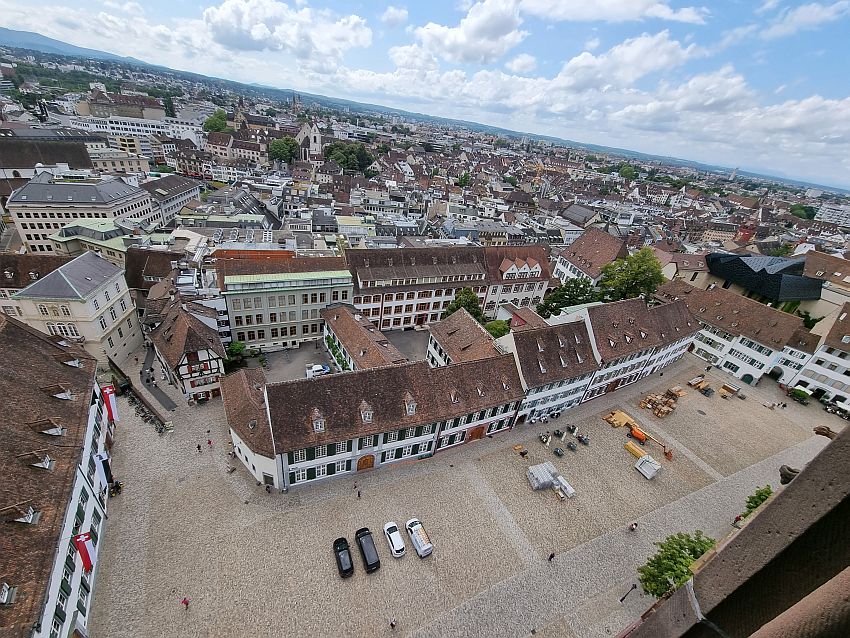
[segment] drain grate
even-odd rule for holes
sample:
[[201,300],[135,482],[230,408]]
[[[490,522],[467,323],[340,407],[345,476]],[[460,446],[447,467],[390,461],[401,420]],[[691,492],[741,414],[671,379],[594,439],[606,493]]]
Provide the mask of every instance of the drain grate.
[[701,410],[697,410],[697,413],[701,415],[706,416],[706,414],[705,412]]

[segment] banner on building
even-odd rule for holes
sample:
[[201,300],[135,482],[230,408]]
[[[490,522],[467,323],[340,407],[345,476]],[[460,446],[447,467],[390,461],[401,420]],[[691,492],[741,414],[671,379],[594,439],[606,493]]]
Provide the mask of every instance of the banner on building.
[[94,456],[96,471],[100,485],[99,489],[102,490],[109,486],[114,481],[111,471],[108,453],[104,451],[99,453]]
[[86,532],[72,537],[73,542],[82,559],[83,567],[85,572],[91,572],[94,566],[96,554],[93,541],[90,533]]
[[114,423],[120,421],[115,393],[115,389],[113,385],[109,384],[102,387],[102,391],[104,396],[104,400],[110,421]]

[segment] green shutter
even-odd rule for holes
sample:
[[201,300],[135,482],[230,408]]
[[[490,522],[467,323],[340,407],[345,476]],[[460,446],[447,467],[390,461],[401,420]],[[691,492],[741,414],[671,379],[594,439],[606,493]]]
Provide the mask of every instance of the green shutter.
[[414,437],[418,437],[422,435],[423,427],[421,426],[417,426],[415,429]]
[[295,472],[289,472],[289,483],[290,485],[294,484],[295,480]]
[[349,460],[347,461],[346,462],[346,470],[349,471],[352,469],[352,462],[353,461]]
[[363,449],[365,440],[365,437],[360,437],[358,440],[358,449]]
[[384,463],[386,459],[386,452],[382,452],[381,457],[381,463]]
[[329,476],[335,474],[335,463],[332,463],[327,465],[327,475]]
[[60,585],[60,589],[67,595],[70,595],[71,591],[71,586],[68,582],[67,580],[63,579]]
[[311,447],[306,449],[306,460],[309,461],[315,460],[316,456],[315,455],[315,448]]
[[398,432],[398,436],[396,440],[401,441],[405,439],[406,431],[407,430],[403,429],[399,431]]
[[310,468],[308,469],[307,470],[307,480],[312,480],[316,478],[316,472],[315,468]]
[[398,459],[402,457],[403,449],[400,447],[395,450],[395,454],[394,458]]
[[350,452],[353,450],[353,440],[348,440],[347,443],[347,451]]
[[77,605],[77,609],[80,613],[81,615],[85,616],[87,612],[86,608],[82,601],[78,600]]
[[59,619],[61,623],[64,623],[66,619],[66,615],[65,611],[61,609],[61,607],[57,604],[55,611],[55,616]]
[[288,453],[288,464],[290,465],[294,464],[294,453],[295,452],[291,451],[289,452]]
[[76,566],[76,564],[74,558],[69,555],[66,558],[65,564],[69,571],[73,574],[75,570]]

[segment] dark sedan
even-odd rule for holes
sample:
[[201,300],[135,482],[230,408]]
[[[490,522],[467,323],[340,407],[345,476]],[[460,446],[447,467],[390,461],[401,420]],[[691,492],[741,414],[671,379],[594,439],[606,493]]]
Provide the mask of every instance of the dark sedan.
[[349,544],[346,538],[342,537],[335,540],[333,544],[333,549],[337,567],[341,577],[346,578],[351,576],[354,570]]

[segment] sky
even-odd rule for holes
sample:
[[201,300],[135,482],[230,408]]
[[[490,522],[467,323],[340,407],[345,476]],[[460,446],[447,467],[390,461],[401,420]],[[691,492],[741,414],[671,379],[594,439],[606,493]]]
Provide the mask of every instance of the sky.
[[9,28],[33,31],[80,46],[136,57],[148,62],[224,78],[385,105],[428,114],[469,120],[516,130],[712,163],[850,189],[850,0],[801,3],[782,0],[715,0],[705,3],[674,0],[460,0],[439,1],[227,0],[200,3],[192,0],[101,0],[64,4],[51,0],[3,0],[0,24]]

